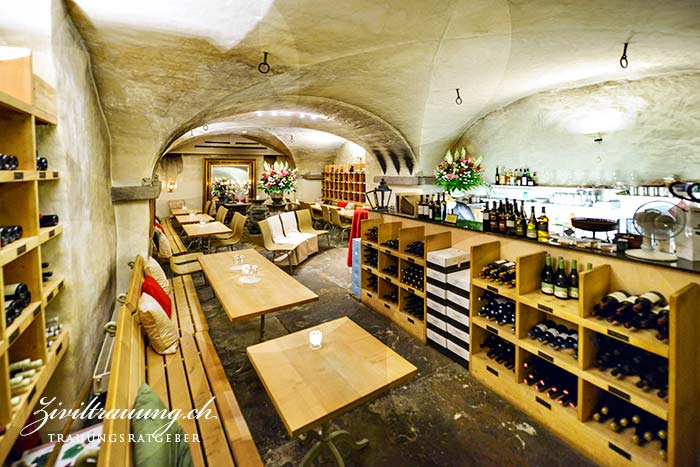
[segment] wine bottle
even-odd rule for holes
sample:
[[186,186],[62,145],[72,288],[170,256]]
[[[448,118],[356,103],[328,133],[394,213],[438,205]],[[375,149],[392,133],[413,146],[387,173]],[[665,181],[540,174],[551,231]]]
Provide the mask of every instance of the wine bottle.
[[630,320],[632,316],[632,308],[638,297],[633,295],[627,297],[623,300],[620,303],[613,313],[606,318],[608,322],[612,322],[620,324],[623,324]]
[[495,184],[498,185],[502,184],[501,183],[501,180],[499,172],[499,168],[500,167],[496,166],[495,180]]
[[606,295],[603,299],[600,304],[595,304],[591,314],[601,319],[607,318],[609,316],[617,309],[619,305],[628,295],[625,291],[617,291],[610,294]]
[[506,221],[506,234],[510,236],[515,236],[515,221],[514,204],[507,204]]
[[40,227],[52,227],[58,225],[59,221],[59,219],[58,215],[52,214],[48,214],[44,215],[40,215],[39,218]]
[[442,214],[443,210],[442,205],[440,198],[440,193],[437,194],[437,199],[434,207],[435,211],[434,216],[433,216],[435,221],[437,221],[441,222],[443,219]]
[[522,238],[526,236],[527,230],[527,219],[524,212],[524,201],[521,201],[520,211],[516,217],[516,226],[515,230],[516,236]]
[[545,211],[545,207],[543,205],[542,209],[542,213],[539,217],[537,223],[537,238],[539,242],[548,243],[549,241],[549,221]]
[[569,284],[568,288],[568,292],[569,298],[577,300],[579,299],[579,281],[577,261],[576,259],[572,259],[571,271],[568,280]]
[[554,295],[554,284],[555,280],[554,273],[552,267],[551,261],[551,256],[548,254],[546,254],[545,259],[545,265],[542,271],[541,276],[541,290],[543,294],[550,295]]
[[[502,234],[507,234],[507,223],[506,208],[501,200],[499,203],[498,226],[498,232]],[[506,199],[506,206],[508,203],[508,199]]]
[[535,213],[535,207],[531,205],[531,212],[529,220],[527,224],[526,237],[532,239],[537,239],[537,223]]
[[554,289],[554,297],[565,300],[568,299],[568,279],[566,274],[564,258],[560,256],[558,260],[558,265],[557,270],[555,274]]
[[489,218],[490,214],[489,206],[488,202],[485,202],[485,206],[483,210],[482,211],[482,230],[485,232],[489,232],[491,231]]

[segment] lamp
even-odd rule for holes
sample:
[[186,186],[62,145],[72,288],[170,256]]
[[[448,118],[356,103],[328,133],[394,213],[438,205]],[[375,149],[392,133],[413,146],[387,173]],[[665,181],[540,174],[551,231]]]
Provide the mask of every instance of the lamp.
[[391,197],[392,191],[389,187],[384,178],[383,177],[377,188],[373,190],[366,192],[366,198],[373,210],[377,210],[384,211],[388,210],[389,204]]
[[167,192],[171,193],[176,191],[177,187],[177,183],[176,180],[169,180],[167,183]]

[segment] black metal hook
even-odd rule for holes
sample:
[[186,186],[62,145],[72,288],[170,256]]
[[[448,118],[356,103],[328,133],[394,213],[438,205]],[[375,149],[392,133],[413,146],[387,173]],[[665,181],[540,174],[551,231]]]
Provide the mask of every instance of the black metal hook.
[[264,52],[264,56],[263,60],[258,66],[258,71],[263,74],[267,74],[269,72],[271,68],[267,61],[268,56],[268,52]]
[[621,57],[619,62],[621,67],[625,70],[628,66],[628,61],[627,54],[626,54],[629,42],[626,42],[624,45],[623,53]]
[[455,100],[455,101],[457,105],[461,105],[462,103],[463,102],[461,96],[460,98],[459,88],[457,88],[456,91],[457,96]]

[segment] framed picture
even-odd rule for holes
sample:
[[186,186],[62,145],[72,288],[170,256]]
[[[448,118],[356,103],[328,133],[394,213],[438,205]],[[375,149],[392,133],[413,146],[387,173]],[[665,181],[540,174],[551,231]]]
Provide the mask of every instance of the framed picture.
[[256,161],[252,159],[248,160],[222,159],[212,159],[206,158],[203,160],[204,168],[204,172],[203,205],[214,196],[232,201],[243,200],[255,199],[256,177]]

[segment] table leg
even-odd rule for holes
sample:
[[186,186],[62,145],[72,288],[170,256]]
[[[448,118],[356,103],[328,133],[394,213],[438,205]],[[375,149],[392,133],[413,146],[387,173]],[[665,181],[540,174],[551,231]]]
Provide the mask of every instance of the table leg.
[[300,436],[300,441],[304,442],[310,439],[315,439],[317,440],[313,447],[309,450],[303,458],[299,467],[309,467],[321,454],[325,453],[330,454],[338,467],[345,467],[344,462],[335,444],[336,441],[345,441],[355,450],[359,450],[367,447],[369,442],[366,438],[356,441],[353,438],[346,430],[333,430],[332,422],[326,422],[318,431],[314,430],[305,435]]
[[263,341],[265,325],[265,316],[264,314],[260,316],[260,332],[259,341],[261,342]]

